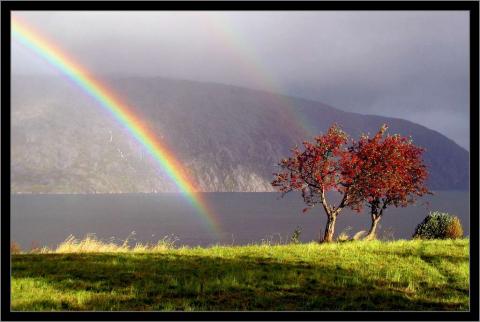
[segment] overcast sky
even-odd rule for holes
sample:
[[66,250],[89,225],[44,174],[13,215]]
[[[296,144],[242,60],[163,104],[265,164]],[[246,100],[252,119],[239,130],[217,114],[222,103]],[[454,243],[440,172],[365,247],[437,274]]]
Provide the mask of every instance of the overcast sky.
[[[332,12],[144,12],[45,12],[20,12],[15,14],[68,53],[79,63],[100,75],[157,76],[224,83],[288,94],[317,100],[347,111],[404,118],[441,132],[468,150],[469,140],[469,31],[468,12],[430,12],[426,11],[384,12]],[[14,43],[12,47],[12,68],[14,74],[55,74],[54,70],[26,49]]]

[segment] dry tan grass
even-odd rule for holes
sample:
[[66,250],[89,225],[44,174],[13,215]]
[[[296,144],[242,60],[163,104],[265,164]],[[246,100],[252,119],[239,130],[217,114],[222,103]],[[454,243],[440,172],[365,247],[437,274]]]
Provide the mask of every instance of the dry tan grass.
[[455,216],[455,217],[452,218],[452,222],[447,226],[446,231],[446,237],[452,239],[462,238],[463,236],[463,228],[461,224],[461,222],[459,218]]
[[22,251],[21,246],[15,241],[13,241],[10,246],[10,253],[13,254],[20,254]]
[[102,252],[107,253],[114,253],[135,252],[139,253],[156,252],[162,252],[174,248],[174,243],[178,240],[173,236],[166,236],[154,244],[137,242],[133,244],[131,242],[131,235],[121,243],[117,243],[112,239],[108,241],[103,241],[93,234],[88,234],[84,239],[77,239],[75,236],[71,235],[54,249],[43,247],[40,251],[40,253],[98,253]]

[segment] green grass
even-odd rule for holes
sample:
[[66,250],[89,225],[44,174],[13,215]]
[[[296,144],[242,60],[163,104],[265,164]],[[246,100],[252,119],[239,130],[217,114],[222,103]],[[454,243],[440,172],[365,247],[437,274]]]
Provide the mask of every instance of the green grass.
[[319,245],[315,243],[290,245],[219,246],[208,248],[161,248],[155,252],[80,253],[21,254],[12,256],[12,310],[186,310],[434,310],[469,310],[469,240],[455,240],[372,242],[359,241]]

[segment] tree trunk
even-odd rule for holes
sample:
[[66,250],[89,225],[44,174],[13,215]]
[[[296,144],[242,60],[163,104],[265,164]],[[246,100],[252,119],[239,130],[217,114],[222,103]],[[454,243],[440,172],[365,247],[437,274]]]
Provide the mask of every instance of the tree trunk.
[[333,241],[334,231],[336,219],[336,215],[328,215],[328,218],[325,230],[324,237],[322,242],[331,242]]
[[371,226],[369,231],[365,238],[365,240],[372,240],[376,239],[376,230],[379,222],[381,218],[381,215],[373,213],[371,215],[372,223],[371,221]]

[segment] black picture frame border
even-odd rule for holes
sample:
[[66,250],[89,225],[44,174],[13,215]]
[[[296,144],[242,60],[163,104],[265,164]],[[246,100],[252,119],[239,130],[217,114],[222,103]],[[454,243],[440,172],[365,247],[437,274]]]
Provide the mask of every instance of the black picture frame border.
[[[479,234],[478,175],[478,171],[479,77],[479,3],[475,1],[442,1],[438,2],[428,1],[341,1],[337,2],[329,1],[320,2],[310,1],[260,1],[256,2],[250,1],[173,1],[154,2],[146,1],[18,1],[2,1],[1,6],[1,173],[1,314],[1,320],[20,321],[29,320],[50,321],[84,321],[167,320],[171,321],[182,320],[274,320],[280,321],[289,320],[315,321],[320,320],[358,320],[362,321],[377,320],[405,321],[409,320],[448,321],[454,320],[471,321],[479,321]],[[23,10],[36,11],[48,10],[83,11],[112,10],[116,11],[163,10],[265,10],[269,11],[308,10],[377,11],[408,10],[453,10],[468,11],[470,16],[470,226],[470,311],[463,312],[377,311],[313,311],[290,312],[256,311],[180,312],[12,312],[10,308],[10,170],[10,103],[11,59],[10,12]]]

